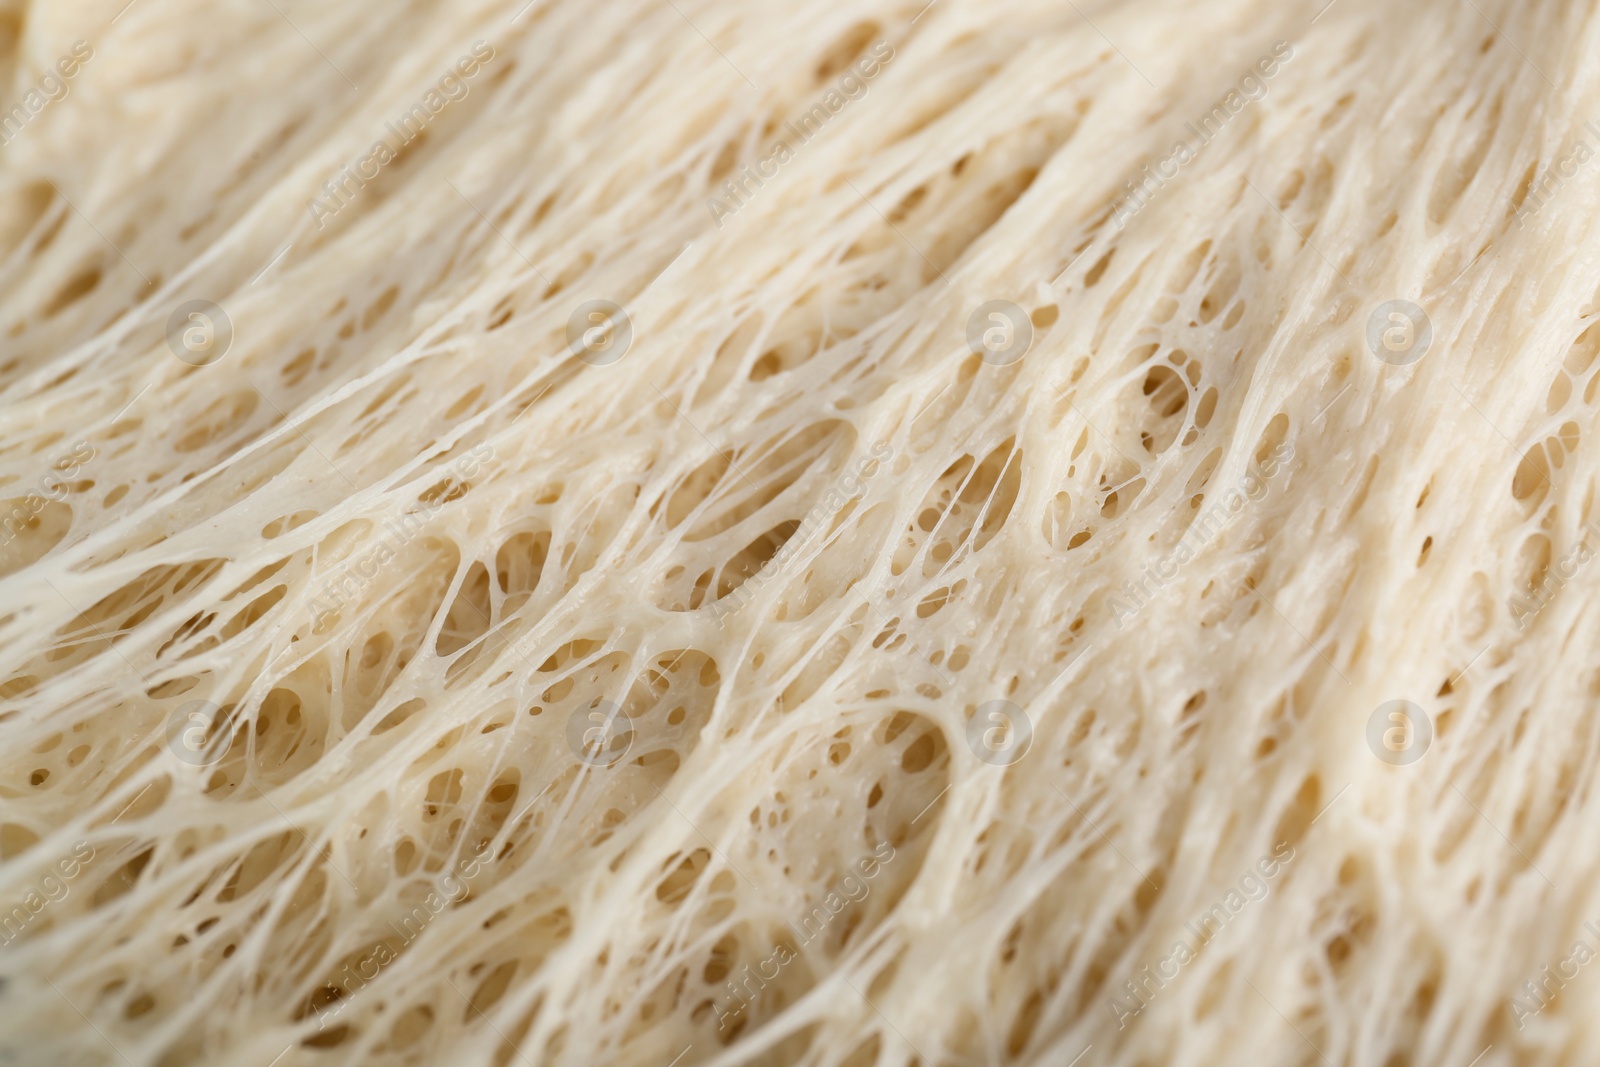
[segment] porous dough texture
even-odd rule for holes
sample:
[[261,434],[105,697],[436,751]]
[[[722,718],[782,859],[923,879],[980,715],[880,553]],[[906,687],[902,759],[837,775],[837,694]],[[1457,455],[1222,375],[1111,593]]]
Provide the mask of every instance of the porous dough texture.
[[[313,3],[308,0],[11,0],[2,17],[4,101],[26,117],[0,151],[0,472],[6,525],[0,583],[1,1063],[31,1065],[807,1065],[813,1067],[1592,1064],[1600,1047],[1597,937],[1598,568],[1586,568],[1596,514],[1597,186],[1600,20],[1581,0],[936,0],[494,0]],[[991,359],[968,344],[968,320],[989,300],[1022,308],[1033,338],[1022,359]],[[233,333],[220,360],[185,362],[168,321],[191,300],[220,306]],[[568,320],[595,299],[624,307],[632,337],[601,359],[569,341]],[[1420,309],[1429,339],[1395,360],[1388,301]],[[38,110],[27,95],[81,39],[94,55]],[[362,160],[422,100],[427,129],[380,166]],[[479,41],[493,57],[442,82]]]

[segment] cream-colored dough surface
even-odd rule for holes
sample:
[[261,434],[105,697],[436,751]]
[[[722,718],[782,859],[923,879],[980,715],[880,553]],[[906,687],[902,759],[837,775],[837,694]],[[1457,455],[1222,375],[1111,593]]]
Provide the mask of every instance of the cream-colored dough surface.
[[276,0],[6,2],[0,34],[0,1064],[814,1067],[1588,1066],[1600,1055],[1600,725],[1599,543],[1600,255],[1600,10],[1581,0],[912,0],[470,0],[460,3]]

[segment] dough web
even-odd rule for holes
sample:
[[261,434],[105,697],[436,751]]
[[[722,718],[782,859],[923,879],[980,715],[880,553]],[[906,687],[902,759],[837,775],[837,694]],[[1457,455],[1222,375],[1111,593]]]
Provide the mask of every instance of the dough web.
[[[1554,0],[986,2],[361,3],[7,2],[0,16],[0,107],[24,109],[0,157],[0,1049],[16,1064],[476,1064],[856,1067],[1589,1064],[1600,986],[1574,942],[1593,947],[1600,638],[1596,608],[1597,192],[1600,27],[1592,4]],[[56,65],[81,39],[94,53],[67,79]]]

